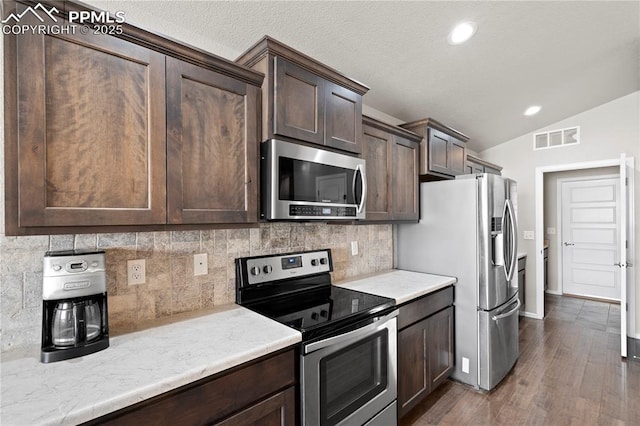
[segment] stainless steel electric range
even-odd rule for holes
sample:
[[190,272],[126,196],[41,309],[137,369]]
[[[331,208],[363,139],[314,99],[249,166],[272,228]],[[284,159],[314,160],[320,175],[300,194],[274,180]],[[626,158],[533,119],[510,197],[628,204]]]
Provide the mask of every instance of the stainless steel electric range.
[[300,331],[302,335],[300,354],[301,424],[308,425],[395,425],[397,416],[397,313],[393,299],[333,286],[330,273],[333,269],[331,250],[325,249],[304,252],[242,258],[236,259],[236,300],[239,304]]

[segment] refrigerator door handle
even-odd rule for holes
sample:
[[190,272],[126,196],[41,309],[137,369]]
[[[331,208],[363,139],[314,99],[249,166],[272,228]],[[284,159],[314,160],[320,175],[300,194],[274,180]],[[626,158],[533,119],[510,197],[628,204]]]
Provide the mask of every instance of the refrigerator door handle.
[[516,306],[507,312],[497,315],[493,316],[492,318],[493,322],[510,316],[520,308],[521,304],[520,300],[518,298],[516,301]]
[[506,224],[507,220],[508,210],[508,200],[506,200],[503,210],[502,215],[500,234],[499,236],[501,241],[501,262],[497,264],[502,266],[505,277],[508,282],[509,278],[510,266],[507,264],[510,260],[510,250],[509,248],[510,242],[508,238],[505,238],[507,230]]
[[517,260],[517,234],[518,230],[513,206],[511,200],[506,200],[506,209],[509,215],[509,223],[511,228],[510,233],[511,241],[509,245],[510,247],[510,258],[509,273],[507,277],[508,282],[512,280],[516,272]]

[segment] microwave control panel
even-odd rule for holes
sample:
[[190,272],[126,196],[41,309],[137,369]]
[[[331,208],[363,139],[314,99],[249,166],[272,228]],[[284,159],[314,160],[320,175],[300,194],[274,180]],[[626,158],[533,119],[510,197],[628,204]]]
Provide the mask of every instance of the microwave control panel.
[[356,217],[356,207],[340,207],[328,206],[306,205],[289,205],[289,215],[292,216],[319,217]]

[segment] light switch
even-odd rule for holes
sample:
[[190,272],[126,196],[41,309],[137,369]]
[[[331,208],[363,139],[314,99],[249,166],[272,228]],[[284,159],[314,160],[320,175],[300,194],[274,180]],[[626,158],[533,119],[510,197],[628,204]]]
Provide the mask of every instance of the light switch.
[[462,358],[462,372],[468,374],[469,372],[469,358],[463,357]]

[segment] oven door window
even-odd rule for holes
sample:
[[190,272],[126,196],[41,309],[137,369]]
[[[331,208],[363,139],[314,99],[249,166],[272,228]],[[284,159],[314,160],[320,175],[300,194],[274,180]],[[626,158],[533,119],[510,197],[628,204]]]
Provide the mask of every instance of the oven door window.
[[279,161],[279,199],[285,201],[295,201],[340,204],[356,204],[356,197],[362,196],[354,193],[354,187],[359,191],[361,186],[357,180],[361,179],[359,172],[354,186],[354,181],[355,170],[289,158],[280,156]]
[[377,395],[385,391],[388,386],[388,330],[381,331],[340,350],[323,357],[319,362],[320,402],[320,409],[321,425],[335,425],[365,405]]

